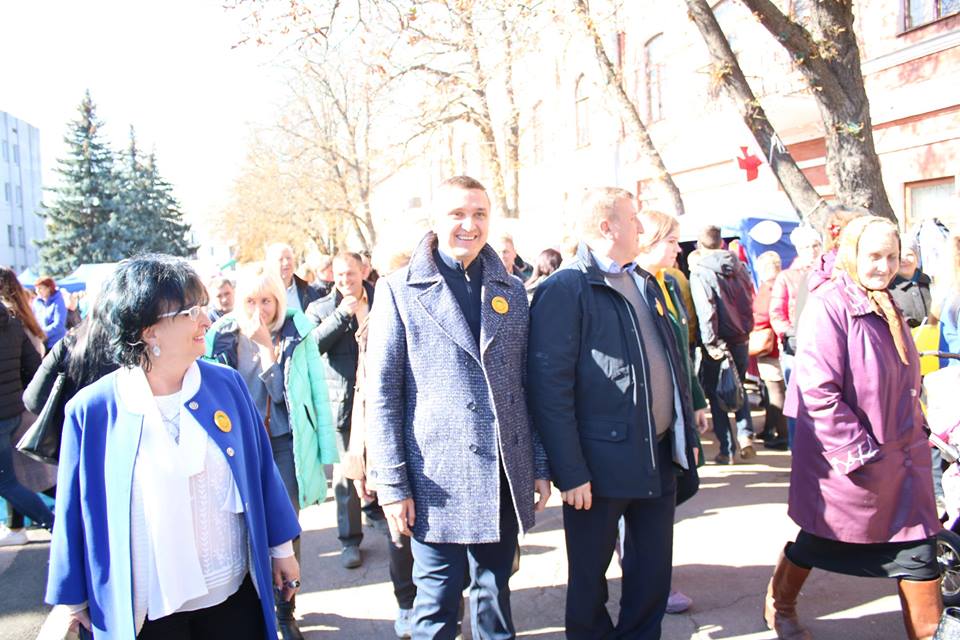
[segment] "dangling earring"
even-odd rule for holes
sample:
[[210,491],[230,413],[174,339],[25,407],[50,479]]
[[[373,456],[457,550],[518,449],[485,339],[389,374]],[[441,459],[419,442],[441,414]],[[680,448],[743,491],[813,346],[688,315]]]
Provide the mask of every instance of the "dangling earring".
[[161,350],[158,343],[154,343],[151,349],[152,353],[154,357],[160,357],[161,353]]

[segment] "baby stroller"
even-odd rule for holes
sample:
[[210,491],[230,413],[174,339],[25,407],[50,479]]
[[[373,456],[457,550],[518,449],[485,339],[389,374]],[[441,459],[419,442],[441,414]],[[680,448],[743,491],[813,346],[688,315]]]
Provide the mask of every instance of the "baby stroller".
[[[941,589],[945,606],[960,606],[960,465],[958,461],[960,457],[960,408],[957,404],[956,393],[960,385],[960,366],[943,368],[926,374],[923,379],[923,400],[930,441],[941,453],[945,467],[942,481],[946,510],[942,517],[944,527],[937,535],[937,552],[942,578]],[[922,352],[921,355],[960,360],[960,354],[937,352]]]

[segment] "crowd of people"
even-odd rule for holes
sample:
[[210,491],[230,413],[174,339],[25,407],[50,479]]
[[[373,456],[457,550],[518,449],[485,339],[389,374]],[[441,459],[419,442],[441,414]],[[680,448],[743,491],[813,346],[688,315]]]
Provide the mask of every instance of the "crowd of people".
[[[53,532],[46,601],[68,607],[74,630],[98,638],[302,638],[295,611],[300,582],[300,510],[327,499],[326,465],[336,463],[332,483],[342,566],[362,566],[363,520],[390,538],[389,571],[397,604],[397,637],[454,639],[464,616],[465,590],[474,638],[515,638],[509,580],[518,569],[518,538],[532,528],[554,489],[561,497],[568,567],[565,631],[568,638],[660,638],[662,618],[693,604],[671,581],[675,508],[699,491],[699,466],[751,460],[759,446],[793,451],[788,513],[802,531],[782,549],[763,603],[763,617],[779,638],[810,638],[797,613],[798,594],[811,569],[897,580],[908,638],[932,638],[942,610],[934,536],[939,528],[931,456],[919,403],[920,368],[910,329],[939,323],[942,351],[959,352],[960,237],[934,233],[902,234],[895,224],[853,207],[829,206],[822,230],[800,225],[789,235],[795,257],[788,266],[771,250],[747,263],[744,252],[715,226],[703,228],[692,252],[683,252],[676,218],[637,207],[633,194],[618,188],[591,188],[577,209],[571,247],[544,249],[531,265],[520,257],[510,234],[490,234],[490,200],[481,182],[458,175],[437,189],[430,229],[415,246],[377,247],[374,257],[343,251],[304,271],[289,244],[271,244],[261,262],[204,281],[187,262],[162,255],[137,256],[119,263],[78,326],[68,329],[66,303],[50,277],[38,280],[33,304],[11,270],[0,268],[0,494],[13,509],[0,544],[24,543],[23,516]],[[63,417],[54,509],[17,481],[12,467],[13,438],[26,410],[39,414],[52,402]],[[606,571],[616,552],[624,575],[619,619],[608,616]],[[745,381],[762,386],[763,427],[756,431]],[[712,429],[719,451],[708,462],[700,438]]]

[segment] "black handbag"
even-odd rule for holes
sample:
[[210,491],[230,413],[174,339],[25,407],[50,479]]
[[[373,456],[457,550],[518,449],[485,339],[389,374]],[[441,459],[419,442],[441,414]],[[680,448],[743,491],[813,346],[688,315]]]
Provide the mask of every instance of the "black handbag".
[[59,373],[51,389],[50,394],[34,424],[30,427],[16,445],[17,450],[28,457],[41,462],[54,465],[58,464],[64,419],[64,395],[67,385],[67,379],[65,373]]
[[727,350],[719,368],[716,395],[722,410],[726,412],[736,412],[742,407],[745,400],[745,394],[740,377],[731,353]]

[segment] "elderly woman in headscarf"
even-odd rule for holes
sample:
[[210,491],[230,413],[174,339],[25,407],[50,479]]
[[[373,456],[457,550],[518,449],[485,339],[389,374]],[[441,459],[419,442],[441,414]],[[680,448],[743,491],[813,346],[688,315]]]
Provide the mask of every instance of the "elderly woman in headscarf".
[[935,540],[939,527],[931,478],[931,461],[919,403],[920,382],[919,359],[903,317],[886,289],[900,266],[900,241],[897,227],[886,219],[868,215],[851,221],[841,235],[833,276],[812,293],[799,323],[796,361],[785,410],[797,419],[789,497],[789,515],[801,528],[795,542],[786,545],[768,587],[764,613],[767,624],[781,638],[810,638],[795,614],[797,597],[812,567],[853,576],[897,578],[908,638],[930,638],[935,632],[942,608]]

